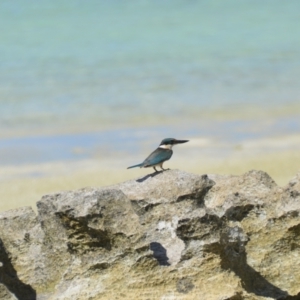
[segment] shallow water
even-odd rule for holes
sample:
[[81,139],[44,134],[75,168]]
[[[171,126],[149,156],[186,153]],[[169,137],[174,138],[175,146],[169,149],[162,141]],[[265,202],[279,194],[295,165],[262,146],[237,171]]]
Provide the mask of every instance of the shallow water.
[[[153,150],[157,147],[163,137],[175,137],[180,139],[185,138],[191,139],[190,143],[183,147],[187,157],[194,157],[198,155],[204,155],[212,157],[224,158],[230,154],[246,142],[255,140],[262,141],[265,139],[281,136],[281,147],[285,149],[289,145],[282,136],[287,133],[291,136],[299,134],[300,120],[297,116],[293,118],[290,117],[277,119],[272,122],[262,122],[258,124],[253,121],[243,121],[231,120],[210,122],[206,121],[199,122],[185,126],[158,126],[104,130],[90,133],[66,134],[58,134],[51,136],[27,136],[23,137],[0,139],[0,165],[11,165],[30,164],[60,161],[72,161],[90,159],[99,159],[104,160],[114,157],[119,160],[124,156],[124,160],[129,157],[137,157],[137,159],[143,159]],[[199,137],[201,140],[199,145],[198,141]],[[294,145],[292,150],[296,150]],[[296,149],[300,150],[299,145]],[[272,144],[269,150],[272,150]]]
[[0,36],[0,135],[0,164],[13,164],[87,158],[115,152],[130,153],[142,150],[145,144],[153,148],[163,137],[189,138],[201,136],[229,141],[234,145],[246,138],[264,137],[300,132],[300,87],[299,83],[300,73],[300,1],[292,0],[284,3],[280,0],[176,1],[78,1],[11,1],[5,0],[0,2],[0,25],[3,29]]

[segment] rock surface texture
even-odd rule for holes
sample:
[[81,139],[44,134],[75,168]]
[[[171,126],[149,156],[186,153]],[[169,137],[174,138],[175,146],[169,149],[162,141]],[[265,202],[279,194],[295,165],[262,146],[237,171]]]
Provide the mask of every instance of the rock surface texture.
[[300,173],[285,187],[279,187],[265,172],[251,171],[241,176],[195,175],[176,170],[170,170],[105,188],[89,188],[44,196],[37,204],[38,216],[28,207],[0,213],[0,299],[83,300],[106,299],[162,299],[238,300],[247,299],[300,299]]

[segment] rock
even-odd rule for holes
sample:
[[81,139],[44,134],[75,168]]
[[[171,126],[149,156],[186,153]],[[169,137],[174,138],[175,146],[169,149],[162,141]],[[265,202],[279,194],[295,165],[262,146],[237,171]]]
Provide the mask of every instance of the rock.
[[203,300],[282,299],[300,299],[300,173],[284,188],[279,187],[265,172],[251,171],[241,176],[197,175],[174,170],[149,175],[106,188],[87,188],[75,191],[62,192],[45,196],[37,203],[38,215],[27,207],[0,213],[0,299],[39,299],[43,300],[72,299],[199,299]]

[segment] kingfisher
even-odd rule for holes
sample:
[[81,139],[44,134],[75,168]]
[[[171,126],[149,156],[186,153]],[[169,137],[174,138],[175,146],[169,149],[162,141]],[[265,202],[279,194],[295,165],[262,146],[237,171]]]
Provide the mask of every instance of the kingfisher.
[[158,172],[156,168],[158,166],[163,170],[167,170],[163,168],[163,163],[171,158],[172,154],[173,154],[172,147],[175,145],[185,143],[189,141],[190,140],[179,140],[172,138],[166,138],[161,141],[161,142],[158,148],[151,153],[142,163],[128,167],[127,169],[138,167],[143,168],[153,167],[156,173],[157,172]]

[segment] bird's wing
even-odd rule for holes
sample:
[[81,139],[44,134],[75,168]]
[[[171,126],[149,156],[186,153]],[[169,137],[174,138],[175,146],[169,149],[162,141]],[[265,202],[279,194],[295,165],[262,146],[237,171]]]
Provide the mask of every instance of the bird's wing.
[[148,156],[143,163],[144,168],[145,167],[149,166],[153,166],[161,163],[171,158],[173,151],[168,149],[157,148],[157,149]]

